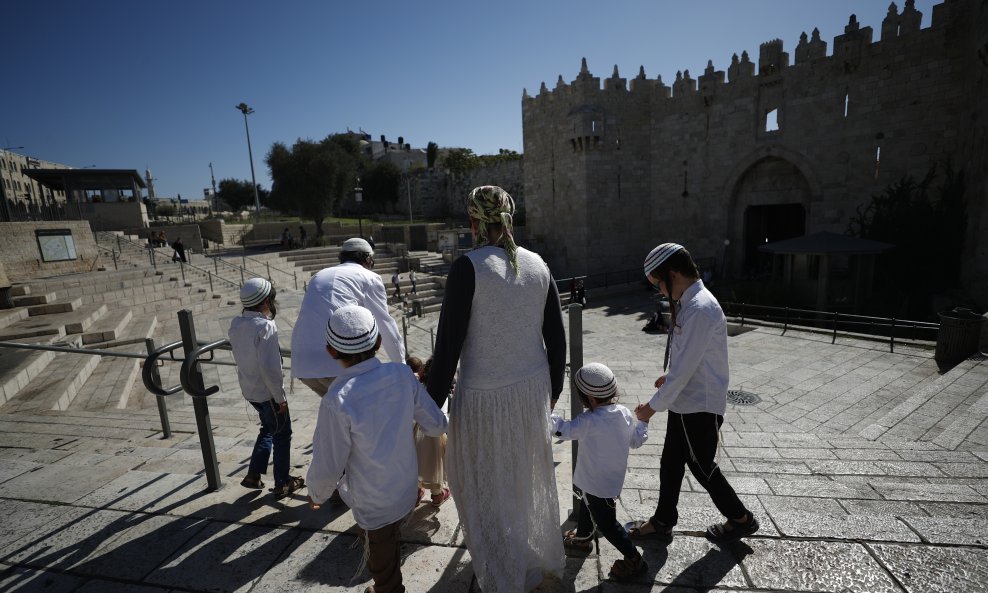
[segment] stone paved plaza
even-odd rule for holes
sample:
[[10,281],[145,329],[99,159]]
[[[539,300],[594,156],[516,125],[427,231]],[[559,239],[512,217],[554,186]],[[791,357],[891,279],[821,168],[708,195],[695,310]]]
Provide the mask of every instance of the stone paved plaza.
[[[569,558],[564,579],[547,578],[538,591],[775,591],[988,592],[988,362],[969,359],[944,375],[938,374],[930,349],[897,345],[894,355],[885,343],[829,336],[762,326],[730,338],[731,389],[745,392],[756,404],[729,406],[722,431],[721,467],[763,526],[758,535],[724,549],[709,544],[702,535],[705,526],[720,519],[705,493],[687,475],[674,540],[667,548],[645,543],[648,576],[633,584],[613,584],[604,578],[617,553],[608,543],[586,559]],[[239,392],[233,367],[205,365],[205,385],[220,384],[221,391],[208,399],[223,488],[208,493],[189,396],[175,395],[168,400],[173,436],[163,440],[154,401],[139,382],[127,398],[93,397],[86,405],[59,412],[0,410],[0,591],[97,592],[232,591],[362,591],[370,581],[366,572],[354,575],[361,557],[351,514],[343,507],[309,511],[303,494],[277,502],[268,494],[239,487],[257,430]],[[664,338],[639,331],[650,308],[648,292],[638,291],[598,298],[583,314],[583,362],[602,361],[615,370],[627,407],[647,400],[660,370]],[[467,592],[472,571],[453,503],[438,509],[419,505],[403,531],[404,575],[409,592]],[[664,424],[662,414],[651,422],[649,443],[633,452],[617,518],[622,521],[647,517],[655,504]],[[293,473],[305,475],[318,399],[297,382],[290,398],[294,427]],[[553,444],[562,516],[572,507],[569,443]],[[196,315],[199,339],[220,339],[237,307]],[[436,314],[413,320],[408,337],[411,355],[428,356]],[[287,347],[301,292],[279,292],[281,341]],[[118,385],[111,366],[100,365],[91,381],[109,391]],[[159,343],[178,338],[177,322],[160,314]],[[178,364],[165,362],[163,384],[177,384]],[[568,388],[558,406],[569,411]],[[126,401],[124,409],[105,402]]]

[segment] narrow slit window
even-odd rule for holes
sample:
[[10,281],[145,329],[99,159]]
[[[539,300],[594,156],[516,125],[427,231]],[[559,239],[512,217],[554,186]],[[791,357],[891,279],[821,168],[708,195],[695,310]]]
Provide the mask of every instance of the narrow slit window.
[[765,125],[765,132],[779,131],[778,120],[778,109],[773,109],[766,114]]
[[881,147],[877,145],[876,149],[875,160],[875,170],[874,174],[876,180],[879,176],[880,167],[881,153]]
[[849,94],[846,93],[844,99],[844,112],[843,114],[844,118],[848,118],[849,108]]

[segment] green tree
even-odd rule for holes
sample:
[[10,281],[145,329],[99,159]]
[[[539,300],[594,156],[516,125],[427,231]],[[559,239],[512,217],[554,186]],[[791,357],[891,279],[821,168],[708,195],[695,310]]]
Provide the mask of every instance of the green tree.
[[392,163],[384,161],[379,161],[371,166],[361,174],[361,184],[364,194],[364,199],[373,206],[382,206],[395,203],[399,196],[399,187],[401,179],[401,173],[398,167]]
[[353,189],[358,173],[366,167],[356,134],[337,134],[328,136],[320,142],[300,139],[290,148],[279,141],[273,144],[265,159],[270,171],[273,182],[271,196],[272,203],[283,210],[296,210],[304,217],[314,221],[318,238],[324,234],[322,224],[326,217],[331,216],[336,212],[340,203]]
[[[232,210],[237,211],[245,208],[250,209],[254,207],[255,203],[253,190],[249,181],[229,178],[221,180],[218,186],[217,197],[228,204]],[[262,204],[267,204],[270,196],[268,191],[263,189],[258,183],[257,189],[259,198]]]
[[448,170],[454,177],[460,177],[464,173],[480,165],[480,160],[470,148],[464,149],[456,149],[450,150],[442,160],[442,166]]
[[[848,230],[849,234],[863,238],[887,242],[896,245],[896,250],[891,254],[888,266],[884,266],[877,284],[885,290],[880,299],[894,304],[900,313],[914,319],[932,316],[931,298],[935,292],[944,292],[959,286],[962,256],[967,220],[963,199],[964,185],[963,173],[954,171],[951,162],[946,162],[942,177],[938,175],[936,165],[932,166],[921,181],[905,176],[889,185],[882,193],[874,195],[868,204],[858,207],[856,215],[850,218]],[[939,176],[942,180],[936,185]]]
[[427,145],[426,151],[427,157],[427,165],[428,169],[433,169],[437,159],[438,155],[438,145],[434,142],[430,141]]

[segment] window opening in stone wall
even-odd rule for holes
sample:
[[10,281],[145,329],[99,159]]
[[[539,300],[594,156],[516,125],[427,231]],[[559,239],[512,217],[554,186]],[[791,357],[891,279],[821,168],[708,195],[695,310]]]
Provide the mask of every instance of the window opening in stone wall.
[[843,115],[845,119],[848,117],[849,107],[849,94],[845,92],[844,101],[844,111]]
[[878,180],[880,168],[881,151],[881,147],[877,145],[875,156],[875,165],[874,178]]
[[770,111],[766,114],[765,125],[765,132],[779,131],[778,120],[778,110],[777,108]]

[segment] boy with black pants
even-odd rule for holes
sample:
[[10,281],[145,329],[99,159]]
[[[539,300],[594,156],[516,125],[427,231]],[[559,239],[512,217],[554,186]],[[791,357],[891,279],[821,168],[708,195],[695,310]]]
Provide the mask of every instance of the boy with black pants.
[[740,500],[716,463],[719,433],[725,411],[729,374],[726,320],[718,301],[704,286],[692,257],[683,246],[673,243],[664,243],[653,249],[645,259],[644,271],[647,278],[671,302],[671,321],[663,367],[669,371],[657,379],[654,385],[658,390],[649,402],[636,407],[637,418],[647,422],[656,412],[668,410],[667,428],[660,465],[660,495],[655,512],[649,520],[629,524],[632,537],[654,537],[671,542],[673,528],[678,522],[678,500],[686,466],[707,491],[718,510],[726,517],[727,521],[709,526],[705,534],[708,540],[721,545],[750,535],[759,529],[758,521]]

